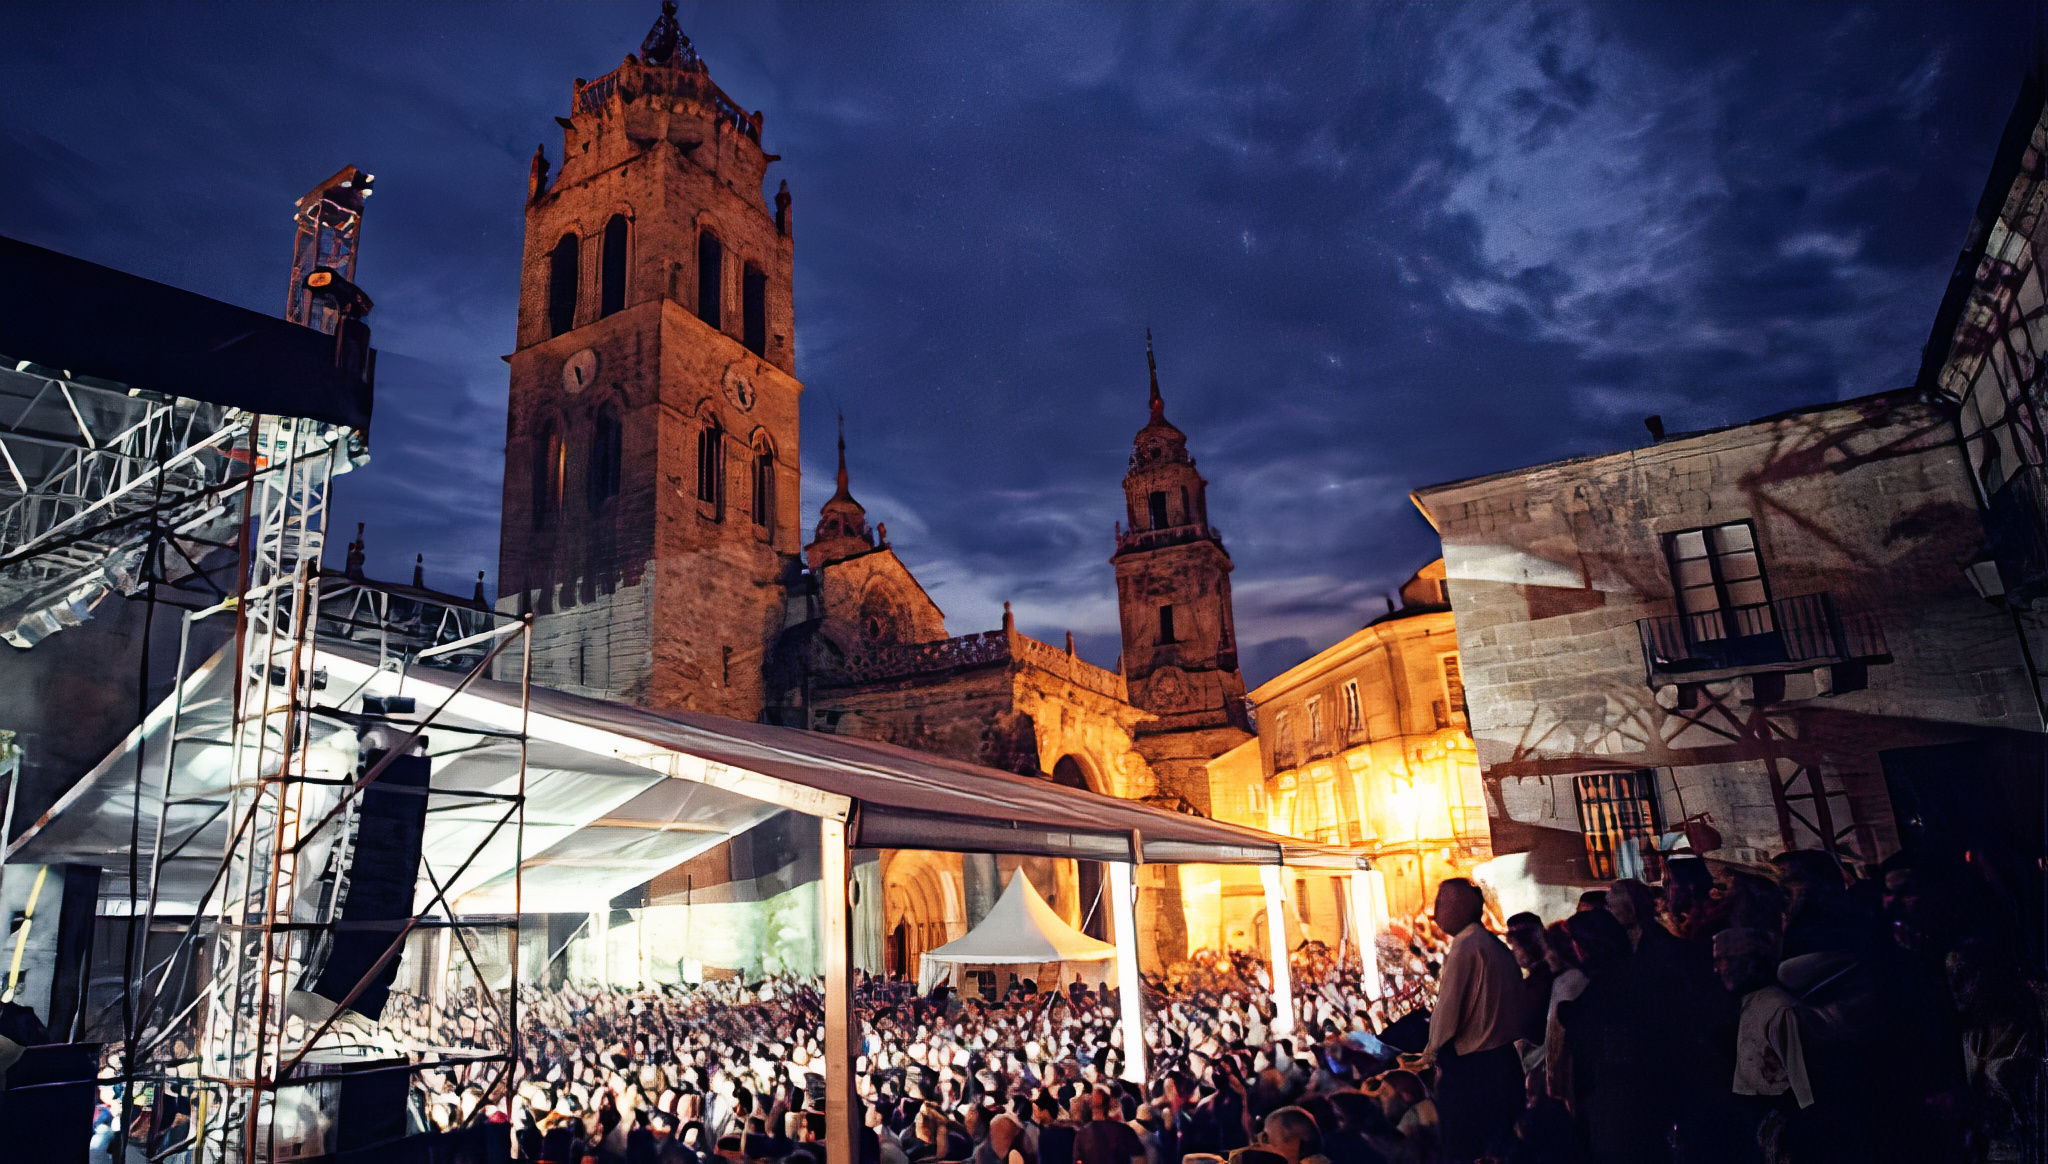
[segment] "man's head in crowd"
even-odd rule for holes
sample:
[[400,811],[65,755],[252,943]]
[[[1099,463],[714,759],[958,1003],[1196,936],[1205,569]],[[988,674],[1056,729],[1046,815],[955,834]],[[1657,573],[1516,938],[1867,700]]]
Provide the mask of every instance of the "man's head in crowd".
[[1668,911],[1674,920],[1682,919],[1710,899],[1714,884],[1714,878],[1705,861],[1695,857],[1675,857],[1666,862],[1665,885]]
[[1607,910],[1630,936],[1632,941],[1637,939],[1642,931],[1655,924],[1655,898],[1647,885],[1637,879],[1626,878],[1612,882],[1606,898]]
[[1776,949],[1769,935],[1757,930],[1745,928],[1730,928],[1715,935],[1712,944],[1715,968],[1725,989],[1738,996],[1743,996],[1775,982]]
[[1774,856],[1770,863],[1778,870],[1780,882],[1787,895],[1787,917],[1797,917],[1818,910],[1831,909],[1847,892],[1840,862],[1821,850],[1794,849]]
[[1454,937],[1479,920],[1483,912],[1483,898],[1476,886],[1466,878],[1446,878],[1439,886],[1435,900],[1433,920],[1443,933]]
[[1507,943],[1517,962],[1525,972],[1545,963],[1543,924],[1538,915],[1522,911],[1510,917],[1507,922]]
[[1580,964],[1588,974],[1596,975],[1633,953],[1627,933],[1611,912],[1603,909],[1586,911],[1575,914],[1565,922]]
[[1304,1157],[1321,1155],[1322,1143],[1318,1126],[1308,1112],[1299,1107],[1282,1107],[1267,1115],[1263,1124],[1262,1145],[1286,1158],[1287,1164],[1299,1164]]

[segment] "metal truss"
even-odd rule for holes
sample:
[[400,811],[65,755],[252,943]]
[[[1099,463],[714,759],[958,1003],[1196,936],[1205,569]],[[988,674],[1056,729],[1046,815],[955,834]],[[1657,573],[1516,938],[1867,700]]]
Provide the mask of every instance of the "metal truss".
[[305,278],[319,268],[331,269],[346,280],[354,281],[359,246],[364,200],[372,191],[373,175],[367,175],[352,166],[346,166],[300,199],[295,208],[294,258],[285,318],[332,335],[340,324],[340,313],[333,304],[316,299]]
[[206,576],[200,560],[231,544],[238,513],[232,494],[244,477],[249,415],[225,406],[135,390],[0,356],[0,636],[21,649],[85,618],[110,591],[132,592],[149,577],[169,584]]
[[[324,1153],[302,1127],[321,1080],[375,1052],[391,1071],[478,1064],[493,1100],[509,1100],[518,1065],[516,989],[495,1010],[495,1050],[417,1052],[395,1044],[347,1008],[417,931],[450,929],[478,981],[488,981],[469,930],[504,931],[517,978],[517,918],[457,920],[447,890],[502,830],[524,835],[526,736],[504,732],[518,747],[516,795],[429,788],[433,799],[481,798],[499,805],[497,823],[453,871],[440,875],[424,857],[420,868],[433,893],[414,916],[390,923],[341,923],[362,793],[438,723],[439,707],[416,718],[357,704],[360,692],[329,691],[317,661],[317,645],[375,649],[380,673],[420,666],[462,669],[461,691],[516,642],[527,651],[530,622],[427,591],[321,572],[329,486],[347,436],[304,419],[264,418],[254,443],[263,469],[249,484],[248,572],[241,595],[185,617],[186,643],[193,623],[228,613],[237,621],[231,724],[227,747],[228,791],[217,811],[228,823],[222,852],[173,952],[137,978],[126,1077],[191,1100],[195,1161],[250,1164]],[[159,809],[147,862],[145,934],[155,920],[166,867],[185,843],[166,844],[165,821],[174,806],[196,803],[175,789],[183,718],[204,716],[203,700],[184,682],[191,662],[182,646],[167,746],[160,763]],[[339,999],[310,994],[343,925],[370,926],[389,940],[375,966]],[[379,761],[359,771],[335,771],[329,744],[372,732],[389,744]],[[186,1001],[172,981],[196,964],[204,967],[202,988]],[[181,1040],[195,1049],[182,1058],[171,1050]]]

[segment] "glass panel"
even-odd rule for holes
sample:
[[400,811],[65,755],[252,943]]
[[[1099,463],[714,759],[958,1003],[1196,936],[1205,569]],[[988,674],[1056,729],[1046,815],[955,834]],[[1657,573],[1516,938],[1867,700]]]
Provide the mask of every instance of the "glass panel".
[[1689,558],[1705,558],[1706,552],[1703,531],[1694,530],[1681,533],[1675,536],[1672,543],[1674,556],[1682,559]]
[[1712,532],[1714,536],[1716,550],[1723,553],[1752,548],[1754,544],[1752,531],[1747,523],[1735,523],[1716,527]]
[[1761,576],[1760,564],[1754,551],[1746,550],[1724,556],[1720,559],[1723,579],[1730,582],[1738,580],[1757,578]]
[[1727,589],[1730,603],[1735,606],[1760,605],[1766,601],[1765,589],[1760,579],[1752,579],[1730,582]]
[[1710,563],[1705,559],[1679,561],[1677,565],[1677,581],[1682,588],[1693,588],[1712,585],[1713,578]]

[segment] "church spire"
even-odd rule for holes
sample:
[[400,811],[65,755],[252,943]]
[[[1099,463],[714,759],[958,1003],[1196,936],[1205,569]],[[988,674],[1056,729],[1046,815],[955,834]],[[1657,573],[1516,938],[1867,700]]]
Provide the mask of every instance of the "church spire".
[[1151,414],[1155,419],[1163,419],[1163,399],[1160,392],[1157,373],[1157,368],[1153,345],[1152,332],[1147,327],[1146,336],[1148,369],[1150,378],[1150,392],[1149,403]]
[[838,414],[838,431],[837,448],[838,458],[836,478],[837,496],[850,496],[848,489],[848,475],[846,465],[843,412]]
[[813,568],[876,548],[877,542],[869,527],[865,510],[850,494],[843,417],[841,413],[837,445],[836,492],[822,506],[813,542],[804,549]]

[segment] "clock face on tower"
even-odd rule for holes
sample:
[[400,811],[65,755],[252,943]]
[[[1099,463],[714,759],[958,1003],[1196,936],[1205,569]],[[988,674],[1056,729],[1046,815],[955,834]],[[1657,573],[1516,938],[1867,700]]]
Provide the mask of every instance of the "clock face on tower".
[[562,382],[564,391],[571,394],[578,393],[594,381],[597,372],[598,360],[593,350],[585,348],[569,356],[562,368]]
[[723,379],[724,392],[728,400],[741,411],[750,411],[757,399],[757,392],[753,383],[740,369],[739,364],[733,364],[726,369]]

